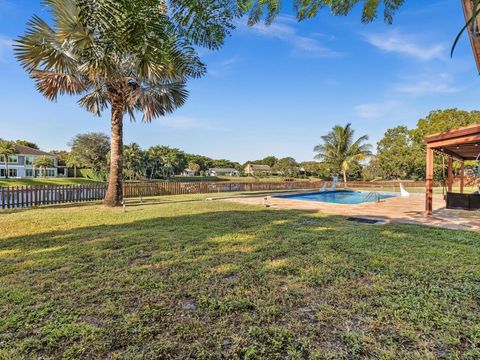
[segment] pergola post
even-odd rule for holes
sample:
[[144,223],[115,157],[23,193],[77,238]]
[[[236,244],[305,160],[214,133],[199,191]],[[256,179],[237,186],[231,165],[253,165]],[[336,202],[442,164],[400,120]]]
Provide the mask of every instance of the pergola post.
[[464,194],[464,190],[465,174],[465,169],[464,162],[462,159],[460,166],[460,193]]
[[432,147],[427,147],[426,162],[426,215],[432,215],[433,209],[433,178],[434,156],[434,151]]
[[447,185],[448,192],[452,192],[453,188],[453,158],[454,157],[450,156],[448,158],[448,187]]

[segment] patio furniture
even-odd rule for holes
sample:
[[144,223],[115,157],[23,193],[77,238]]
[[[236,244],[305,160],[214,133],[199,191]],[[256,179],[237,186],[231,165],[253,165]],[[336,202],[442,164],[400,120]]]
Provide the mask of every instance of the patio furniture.
[[400,189],[401,197],[410,197],[411,195],[405,188],[403,184],[401,182],[400,184]]
[[473,210],[480,210],[480,194],[470,194],[452,193],[448,192],[446,196],[447,206],[446,204],[447,209],[452,209]]

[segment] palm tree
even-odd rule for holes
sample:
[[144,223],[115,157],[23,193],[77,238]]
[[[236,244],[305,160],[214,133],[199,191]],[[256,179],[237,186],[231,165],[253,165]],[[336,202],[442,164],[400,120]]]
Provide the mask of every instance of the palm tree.
[[41,168],[43,177],[46,178],[47,176],[47,169],[48,167],[52,167],[54,164],[54,160],[50,157],[46,156],[42,156],[38,158],[37,157],[34,161],[34,164],[35,168]]
[[65,163],[67,167],[72,168],[73,168],[74,172],[74,178],[78,177],[77,176],[77,168],[81,166],[81,163],[78,156],[75,153],[71,152],[67,155],[66,160],[66,162]]
[[350,167],[353,163],[362,160],[371,155],[371,144],[362,144],[369,139],[367,135],[362,136],[356,140],[354,140],[354,131],[349,123],[344,127],[338,125],[334,126],[332,130],[326,135],[321,137],[324,143],[315,146],[314,151],[316,153],[315,158],[321,160],[334,166],[342,172],[344,181],[345,189],[347,186],[347,174]]
[[123,118],[126,113],[134,121],[136,112],[143,113],[143,122],[150,122],[155,118],[172,112],[185,103],[187,96],[186,83],[188,79],[202,76],[206,70],[192,45],[198,45],[213,49],[220,47],[233,24],[233,19],[237,14],[227,6],[221,7],[222,1],[188,2],[177,0],[166,2],[155,0],[46,0],[45,4],[51,9],[53,27],[36,15],[29,23],[26,33],[16,41],[15,50],[17,58],[36,83],[38,91],[54,102],[59,94],[83,95],[78,104],[99,117],[109,106],[111,113],[111,146],[109,182],[104,204],[117,207],[122,203],[123,143]]
[[5,173],[5,178],[7,178],[8,180],[9,175],[9,171],[8,167],[9,157],[18,153],[14,142],[8,141],[1,139],[0,140],[0,157],[3,157],[4,161]]
[[137,176],[141,169],[142,165],[143,156],[143,152],[138,144],[134,143],[128,144],[130,145],[125,145],[123,151],[123,155],[125,159],[125,167],[130,180]]

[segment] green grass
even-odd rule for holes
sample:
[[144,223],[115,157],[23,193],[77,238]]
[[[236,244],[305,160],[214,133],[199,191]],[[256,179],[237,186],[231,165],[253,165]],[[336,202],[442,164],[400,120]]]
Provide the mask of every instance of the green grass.
[[81,178],[31,178],[29,179],[0,179],[0,186],[23,186],[46,185],[80,185],[85,184],[98,183],[97,181],[89,179]]
[[145,204],[131,203],[125,212],[96,205],[36,209],[0,213],[0,358],[14,359],[93,358],[131,359],[176,358],[244,358],[248,359],[361,358],[391,359],[480,358],[480,237],[477,233],[404,225],[360,225],[341,218],[306,212],[268,209],[218,201],[202,201],[206,196],[192,195],[151,199]]

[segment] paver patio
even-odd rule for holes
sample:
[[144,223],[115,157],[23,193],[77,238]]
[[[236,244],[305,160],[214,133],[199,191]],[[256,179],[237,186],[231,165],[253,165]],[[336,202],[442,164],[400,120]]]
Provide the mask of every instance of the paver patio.
[[291,209],[317,211],[322,213],[345,216],[349,216],[380,220],[386,223],[420,224],[424,225],[451,229],[476,231],[480,232],[480,211],[449,210],[445,208],[445,202],[442,195],[434,195],[433,207],[434,211],[432,216],[425,216],[425,195],[421,194],[414,194],[408,198],[396,197],[383,200],[379,203],[365,203],[353,205],[349,205],[299,200],[287,198],[277,198],[278,194],[237,196],[220,199],[227,201],[232,201],[245,204],[264,206],[265,197],[268,204],[274,209]]

